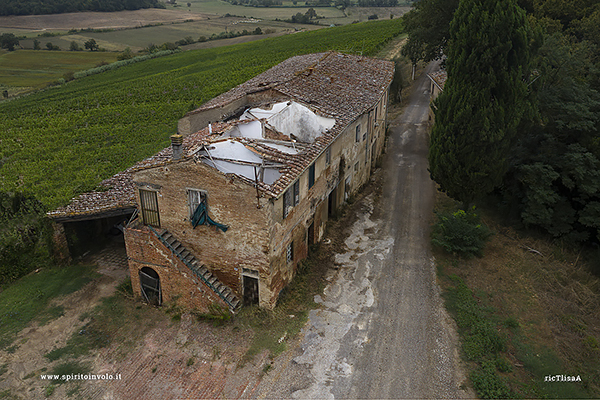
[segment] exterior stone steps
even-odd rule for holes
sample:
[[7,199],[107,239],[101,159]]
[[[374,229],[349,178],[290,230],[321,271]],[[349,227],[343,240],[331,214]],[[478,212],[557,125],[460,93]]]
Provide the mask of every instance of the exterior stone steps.
[[204,265],[200,264],[193,254],[176,238],[166,230],[158,230],[151,228],[164,245],[172,251],[187,267],[222,299],[227,303],[232,313],[241,308],[241,301],[236,297],[231,289],[219,281],[217,277],[208,270]]

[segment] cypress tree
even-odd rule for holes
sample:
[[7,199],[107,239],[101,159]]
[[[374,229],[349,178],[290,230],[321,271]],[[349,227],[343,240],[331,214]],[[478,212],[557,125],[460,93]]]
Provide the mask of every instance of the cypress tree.
[[461,201],[465,205],[490,192],[499,185],[507,169],[507,157],[519,124],[526,111],[531,109],[528,100],[527,76],[531,57],[531,45],[533,36],[524,12],[514,0],[461,0],[451,24],[447,58],[447,69],[448,77],[444,90],[435,102],[435,124],[432,130],[429,158],[431,176],[449,196]]

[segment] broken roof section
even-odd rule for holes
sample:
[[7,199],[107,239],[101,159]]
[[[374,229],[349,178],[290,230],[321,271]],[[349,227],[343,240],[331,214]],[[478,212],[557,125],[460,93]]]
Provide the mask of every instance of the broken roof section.
[[275,103],[271,109],[253,108],[245,111],[240,118],[240,120],[255,119],[263,120],[268,127],[292,139],[307,143],[312,143],[320,136],[335,125],[335,119],[318,116],[310,109],[294,101]]
[[[182,161],[193,158],[219,170],[226,174],[232,174],[258,187],[266,196],[279,197],[299,176],[335,139],[348,125],[373,108],[385,93],[393,78],[394,64],[388,61],[332,52],[293,57],[206,103],[186,116],[217,109],[254,93],[271,93],[260,106],[251,105],[241,118],[225,122],[219,122],[184,137]],[[101,183],[107,189],[79,195],[70,204],[48,213],[52,218],[66,220],[108,211],[135,207],[135,188],[132,175],[138,170],[172,163],[172,148],[168,148]]]

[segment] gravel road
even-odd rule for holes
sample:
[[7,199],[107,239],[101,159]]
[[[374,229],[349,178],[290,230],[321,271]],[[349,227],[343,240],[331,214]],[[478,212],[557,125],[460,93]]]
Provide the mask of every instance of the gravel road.
[[436,67],[431,63],[413,84],[413,89],[404,112],[391,124],[391,134],[384,162],[382,195],[377,199],[372,193],[362,200],[361,209],[345,243],[348,251],[335,256],[339,269],[332,272],[329,284],[322,295],[315,299],[324,307],[312,311],[302,336],[289,351],[276,360],[275,367],[249,396],[259,398],[333,399],[338,398],[376,399],[409,398],[429,399],[474,397],[472,392],[461,389],[465,376],[458,354],[458,341],[455,327],[443,306],[435,276],[435,269],[429,246],[429,233],[435,190],[427,169],[427,132],[429,101],[429,82],[425,74]]

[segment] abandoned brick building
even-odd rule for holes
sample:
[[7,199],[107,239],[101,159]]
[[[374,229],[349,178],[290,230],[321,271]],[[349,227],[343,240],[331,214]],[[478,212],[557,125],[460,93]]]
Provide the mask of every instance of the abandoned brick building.
[[170,147],[103,182],[108,190],[83,194],[64,207],[52,212],[57,237],[61,236],[61,224],[85,218],[130,218],[123,230],[134,292],[150,301],[176,301],[185,307],[206,310],[212,302],[234,310],[241,305],[257,303],[266,308],[274,308],[280,291],[292,280],[299,261],[307,256],[309,245],[322,239],[327,221],[341,203],[369,179],[371,170],[384,147],[388,94],[394,71],[394,63],[355,55],[328,52],[293,57],[206,103],[180,120]]

